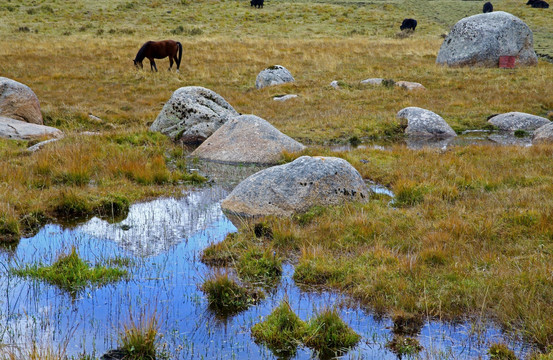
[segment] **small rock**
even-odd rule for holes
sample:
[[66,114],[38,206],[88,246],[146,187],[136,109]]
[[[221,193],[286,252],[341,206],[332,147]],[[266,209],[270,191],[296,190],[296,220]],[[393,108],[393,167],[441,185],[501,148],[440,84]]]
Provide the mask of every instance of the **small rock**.
[[22,121],[0,116],[0,137],[15,140],[29,140],[38,139],[46,137],[55,138],[59,138],[63,137],[63,132],[55,128],[47,126]]
[[92,114],[89,114],[88,116],[91,121],[97,123],[101,124],[102,122],[103,124],[103,120],[100,118]]
[[280,65],[275,65],[261,71],[258,75],[256,79],[256,88],[259,89],[269,86],[279,85],[285,83],[293,82],[295,81],[293,77],[289,71],[284,67]]
[[317,157],[303,156],[290,163],[265,169],[250,176],[240,183],[223,201],[221,205],[224,210],[234,215],[250,217],[267,215],[288,216],[298,212],[304,212],[314,206],[326,206],[340,204],[350,201],[366,202],[369,198],[369,191],[363,179],[356,169],[343,159],[332,157]]
[[395,85],[403,88],[409,91],[416,90],[426,90],[426,89],[422,84],[415,82],[401,81],[399,81],[395,83]]
[[27,148],[26,150],[29,152],[35,152],[43,148],[46,144],[54,142],[59,140],[59,138],[54,138],[52,139],[46,140],[38,143],[34,145]]
[[553,143],[553,123],[549,123],[544,125],[540,127],[533,132],[533,137],[532,142],[535,143]]
[[4,77],[0,77],[0,115],[9,118],[29,123],[43,125],[43,120],[39,101],[36,95],[28,86],[13,80]]
[[363,80],[359,83],[363,84],[368,85],[382,85],[382,82],[385,80],[382,78],[370,78],[368,79]]
[[518,112],[511,112],[494,116],[487,121],[496,127],[500,130],[507,131],[514,131],[518,130],[531,131],[539,128],[542,126],[551,123],[548,119],[530,114]]
[[278,101],[279,101],[283,102],[293,98],[297,98],[299,96],[295,94],[286,94],[288,95],[277,96],[273,97],[273,100]]
[[407,135],[429,137],[449,137],[456,136],[455,132],[445,121],[442,117],[429,110],[416,107],[408,107],[399,111],[396,117],[398,118],[407,120],[407,125],[405,132]]
[[305,146],[282,133],[265,120],[253,115],[242,115],[230,120],[222,126],[190,155],[211,161],[227,163],[270,164],[275,164],[279,162],[283,151],[292,152],[298,152],[306,148]]
[[331,82],[330,85],[332,87],[336,89],[339,89],[340,87],[338,81],[335,80]]

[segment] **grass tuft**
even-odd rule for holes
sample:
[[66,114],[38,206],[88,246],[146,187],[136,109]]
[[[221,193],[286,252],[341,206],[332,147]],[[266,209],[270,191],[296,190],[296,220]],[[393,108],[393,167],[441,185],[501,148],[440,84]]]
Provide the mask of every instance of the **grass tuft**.
[[158,323],[156,314],[148,316],[142,313],[138,319],[135,319],[131,312],[129,322],[123,325],[123,330],[119,335],[120,350],[124,355],[123,359],[134,360],[155,360],[157,351]]
[[247,281],[270,286],[277,283],[282,273],[282,262],[275,252],[268,250],[262,251],[256,248],[253,248],[244,254],[237,263],[236,268],[240,277]]
[[513,351],[508,348],[507,345],[500,343],[495,343],[490,346],[488,353],[490,355],[490,359],[497,360],[516,360],[518,359]]
[[419,342],[416,338],[409,337],[405,337],[400,335],[401,336],[394,336],[393,339],[386,344],[386,347],[396,354],[400,360],[404,356],[413,356],[420,352],[423,349]]
[[252,327],[252,335],[257,342],[264,343],[278,357],[284,357],[289,358],[294,356],[297,350],[297,346],[301,343],[307,329],[307,324],[296,315],[291,308],[287,300],[283,300],[264,321],[257,324]]
[[248,308],[251,305],[255,304],[264,297],[263,293],[245,287],[240,285],[226,274],[218,273],[206,279],[202,285],[201,290],[207,294],[209,308],[219,315],[225,317],[233,315]]

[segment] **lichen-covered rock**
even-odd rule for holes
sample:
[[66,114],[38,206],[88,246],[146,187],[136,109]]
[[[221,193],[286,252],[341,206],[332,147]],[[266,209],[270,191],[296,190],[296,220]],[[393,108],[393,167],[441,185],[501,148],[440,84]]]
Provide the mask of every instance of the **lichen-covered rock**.
[[0,115],[5,117],[30,123],[42,125],[43,123],[39,100],[35,93],[27,86],[18,82],[4,77],[0,77]]
[[259,89],[269,86],[277,85],[285,83],[293,82],[295,81],[291,73],[284,67],[280,65],[275,65],[261,71],[258,75],[256,79],[256,88]]
[[58,129],[52,127],[31,123],[0,116],[0,137],[15,140],[30,140],[47,137],[52,138],[59,138],[63,137],[63,133]]
[[191,155],[202,159],[219,162],[226,163],[271,164],[277,164],[281,159],[283,151],[292,152],[297,152],[303,150],[305,146],[286,135],[281,132],[265,120],[253,115],[243,115],[234,118],[228,121],[194,151]]
[[235,215],[248,217],[269,215],[288,216],[294,213],[301,213],[316,205],[323,206],[340,204],[350,201],[366,202],[369,196],[369,192],[365,183],[358,171],[345,160],[333,157],[315,157],[303,156],[290,163],[266,169],[252,175],[240,183],[223,201],[221,205],[223,210]]
[[418,90],[426,90],[426,89],[422,84],[415,82],[403,81],[399,81],[394,84],[399,87],[400,87],[409,91]]
[[553,143],[553,123],[551,122],[550,122],[540,127],[533,132],[533,137],[532,142],[535,143]]
[[511,112],[494,116],[487,121],[496,127],[500,130],[507,131],[515,131],[517,130],[532,131],[551,122],[548,119],[530,114],[518,112]]
[[506,12],[499,11],[471,16],[463,19],[456,23],[449,34],[445,39],[439,51],[436,61],[437,63],[452,66],[468,66],[499,67],[499,56],[516,56],[515,65],[531,66],[537,64],[537,57],[533,47],[533,34],[529,27],[520,19]]
[[164,106],[160,113],[150,128],[151,131],[158,131],[168,136],[175,141],[191,144],[201,143],[210,136],[222,125],[227,121],[232,118],[239,115],[231,105],[219,95],[211,90],[201,87],[192,86],[188,87],[183,87],[175,91],[169,100]]
[[405,134],[412,136],[422,136],[429,137],[433,136],[438,137],[447,137],[456,136],[455,132],[445,121],[442,117],[429,110],[416,107],[408,107],[401,110],[397,113],[397,118],[403,119],[407,120],[407,126],[405,130]]

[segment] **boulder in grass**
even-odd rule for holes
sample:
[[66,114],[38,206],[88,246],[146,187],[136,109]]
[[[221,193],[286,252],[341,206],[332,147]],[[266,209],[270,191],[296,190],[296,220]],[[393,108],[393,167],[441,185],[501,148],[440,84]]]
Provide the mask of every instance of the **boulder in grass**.
[[551,123],[548,119],[534,115],[525,113],[517,112],[511,112],[494,116],[487,121],[496,127],[500,130],[507,131],[518,131],[516,130],[531,131],[536,130],[542,126]]
[[280,65],[274,65],[263,70],[259,73],[256,79],[256,88],[259,89],[270,86],[278,85],[295,81],[291,73],[284,67]]
[[269,168],[254,174],[244,180],[224,199],[221,205],[223,210],[233,215],[248,217],[271,215],[286,216],[307,211],[314,206],[325,206],[341,204],[352,201],[364,202],[368,201],[369,191],[363,179],[356,169],[345,160],[334,157],[318,157],[302,156],[294,161],[286,164]]
[[535,143],[553,143],[553,122],[549,122],[549,123],[542,126],[537,129],[533,132],[533,137],[532,142]]
[[498,67],[500,56],[516,56],[515,66],[532,66],[538,63],[536,54],[533,48],[533,34],[529,27],[519,18],[503,11],[493,12],[475,15],[465,18],[455,24],[441,46],[436,61],[437,63],[454,67],[463,66]]
[[282,133],[265,120],[253,115],[242,115],[229,120],[191,154],[201,159],[218,162],[227,163],[270,164],[276,164],[281,161],[282,151],[291,152],[298,152],[306,148],[305,146],[286,135]]
[[227,121],[239,114],[230,104],[219,95],[211,90],[201,87],[192,86],[188,87],[183,87],[175,91],[154,122],[150,127],[150,131],[158,131],[168,136],[173,140],[188,144],[198,144],[202,142],[210,136],[222,125]]
[[382,85],[382,82],[385,80],[382,78],[370,78],[360,81],[361,84],[366,85]]
[[395,82],[395,85],[409,91],[418,90],[426,90],[426,89],[422,84],[415,82],[401,81],[397,81],[399,82]]
[[4,77],[0,77],[0,116],[30,123],[42,125],[43,123],[39,100],[35,93],[27,86],[18,82]]
[[0,137],[3,138],[15,140],[31,140],[43,138],[59,138],[63,137],[63,133],[58,129],[51,127],[22,121],[0,116]]
[[408,107],[399,111],[396,117],[398,118],[407,120],[407,126],[405,130],[406,134],[411,136],[430,137],[449,137],[456,136],[455,132],[445,121],[442,117],[429,110],[416,107]]

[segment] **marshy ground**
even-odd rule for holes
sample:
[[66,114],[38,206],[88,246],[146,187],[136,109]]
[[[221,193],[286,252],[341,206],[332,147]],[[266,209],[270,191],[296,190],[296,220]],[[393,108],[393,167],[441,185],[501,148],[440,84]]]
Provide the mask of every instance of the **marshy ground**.
[[[36,153],[26,153],[27,142],[0,141],[0,236],[2,243],[0,279],[0,318],[12,320],[0,323],[0,355],[21,333],[56,347],[71,333],[78,338],[69,355],[85,350],[103,351],[117,346],[117,330],[128,313],[145,305],[139,299],[151,293],[167,346],[179,358],[193,357],[220,347],[203,345],[215,337],[225,354],[273,356],[267,349],[252,342],[249,328],[276,307],[287,292],[298,296],[289,303],[304,321],[313,315],[313,307],[331,306],[349,299],[384,320],[380,323],[357,307],[344,307],[340,314],[364,339],[349,357],[395,357],[389,350],[391,319],[406,315],[425,319],[421,335],[422,357],[445,358],[484,357],[492,342],[505,342],[521,356],[535,350],[547,352],[553,344],[553,200],[553,146],[470,145],[414,150],[399,144],[401,127],[394,114],[406,106],[419,106],[438,113],[457,131],[488,129],[487,116],[516,110],[546,117],[553,108],[553,64],[540,59],[538,67],[513,69],[451,69],[434,65],[443,34],[460,18],[481,12],[482,2],[454,0],[336,1],[266,1],[264,9],[252,9],[247,1],[65,1],[0,1],[0,74],[30,86],[40,99],[46,125],[61,128],[68,136]],[[260,115],[286,134],[310,146],[306,154],[343,156],[367,179],[388,187],[396,196],[374,195],[368,204],[316,210],[292,219],[265,219],[272,236],[256,237],[253,227],[236,228],[220,214],[212,218],[179,208],[179,200],[171,200],[156,211],[169,214],[151,235],[164,241],[151,241],[133,217],[127,219],[130,203],[166,196],[183,199],[183,190],[206,180],[188,171],[199,166],[185,159],[187,150],[146,129],[175,89],[190,85],[204,86],[222,95],[239,113]],[[200,262],[202,251],[212,243],[220,243],[215,249],[238,264],[250,254],[274,253],[284,262],[282,283],[275,294],[231,320],[226,339],[223,325],[211,327],[193,340],[183,338],[189,316],[211,324],[218,320],[201,317],[207,303],[199,287],[211,269]],[[39,263],[51,264],[73,245],[91,266],[117,255],[134,260],[127,280],[87,290],[75,300],[54,286],[15,278],[8,270]],[[531,9],[518,0],[496,0],[493,7],[519,16],[533,29],[536,52],[553,56],[553,27],[550,9]],[[180,73],[167,72],[168,60],[157,60],[159,73],[135,70],[132,60],[144,41],[170,38],[182,42],[184,50]],[[255,91],[255,75],[265,67],[278,64],[288,67],[297,82]],[[362,86],[358,81],[372,77],[420,82],[427,91],[408,92],[400,88]],[[333,153],[328,145],[348,143],[351,138],[386,144],[384,148],[371,146]],[[396,36],[405,17],[418,19],[417,32],[406,38]],[[184,216],[200,226],[167,232],[176,218]],[[450,324],[438,320],[458,321],[469,329],[464,337]],[[291,93],[300,96],[285,103],[273,101],[273,96]],[[52,339],[41,338],[51,326],[66,333]],[[435,347],[435,327],[444,327],[442,346]],[[201,190],[193,196],[209,199],[211,190]],[[340,91],[328,86],[333,79],[343,82]],[[72,221],[69,231],[57,225],[42,225]],[[220,192],[209,202],[216,213]],[[81,315],[71,318],[64,315],[69,307]],[[300,348],[297,357],[309,357],[310,351]],[[193,274],[184,281],[178,280],[183,272]],[[477,347],[473,336],[486,338]],[[301,291],[322,290],[322,296]],[[180,310],[178,298],[189,304]],[[402,340],[411,350],[417,344]],[[87,319],[91,311],[101,315]],[[188,260],[180,263],[178,253]]]

